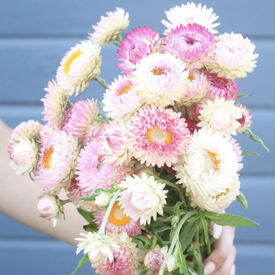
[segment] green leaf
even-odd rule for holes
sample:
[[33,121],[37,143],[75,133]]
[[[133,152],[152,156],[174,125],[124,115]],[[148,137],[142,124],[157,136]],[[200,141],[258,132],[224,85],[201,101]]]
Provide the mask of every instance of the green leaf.
[[228,214],[216,214],[218,213],[203,211],[205,212],[202,212],[203,215],[208,218],[215,223],[219,225],[232,226],[257,226],[258,224],[256,222],[244,217],[238,215]]
[[86,230],[84,231],[90,232],[94,232],[98,230],[98,226],[94,223],[93,224],[89,224],[82,227]]
[[138,240],[142,242],[144,247],[145,248],[150,249],[152,242],[153,241],[144,235],[137,235],[133,237],[133,241]]
[[94,217],[92,213],[93,212],[87,211],[81,208],[77,208],[77,210],[82,217],[87,221],[92,224],[94,223]]
[[238,99],[241,98],[247,97],[251,95],[249,94],[240,94],[242,95],[238,95],[237,99],[238,97]]
[[177,250],[177,257],[179,264],[180,273],[185,275],[189,275],[189,271],[188,273],[186,262],[185,257],[184,255],[181,247],[181,243],[179,242],[178,241]]
[[194,271],[191,267],[188,267],[188,271],[190,275],[198,275],[198,273]]
[[237,197],[237,199],[243,206],[246,211],[248,208],[248,203],[245,196],[241,191],[240,193]]
[[198,274],[203,275],[204,273],[204,266],[203,266],[201,254],[196,250],[194,248],[193,253],[194,257],[196,262]]
[[260,154],[259,153],[251,152],[242,152],[242,155],[247,155],[256,156],[260,156]]
[[264,144],[263,140],[252,132],[251,129],[249,129],[245,131],[244,130],[243,134],[249,135],[250,139],[251,139],[256,142],[260,143],[267,152],[269,153],[270,151],[266,145]]
[[208,230],[209,232],[208,224],[205,218],[203,216],[200,221],[201,221],[201,226],[202,224],[203,232],[206,245],[207,244],[209,244],[209,239]]
[[180,233],[180,240],[182,251],[184,252],[185,250],[189,245],[191,243],[196,232],[198,227],[198,223],[188,222],[183,226],[183,227]]
[[76,268],[71,274],[71,275],[75,275],[77,271],[79,271],[83,266],[89,262],[89,259],[87,254],[85,254],[80,260],[77,267]]

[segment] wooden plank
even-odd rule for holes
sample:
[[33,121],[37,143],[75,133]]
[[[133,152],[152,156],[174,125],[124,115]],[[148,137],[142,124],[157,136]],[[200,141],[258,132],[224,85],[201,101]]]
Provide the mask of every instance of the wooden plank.
[[[0,72],[2,79],[0,90],[0,103],[12,103],[16,102],[33,103],[38,103],[40,99],[44,96],[44,89],[50,79],[55,78],[56,69],[60,60],[68,49],[79,41],[75,39],[5,39],[0,41]],[[241,94],[249,93],[253,96],[240,100],[245,104],[253,106],[275,107],[275,97],[273,81],[273,61],[275,58],[275,40],[269,41],[265,40],[263,41],[256,41],[257,47],[257,51],[260,54],[259,63],[254,73],[249,74],[248,78],[239,81],[239,92]],[[102,75],[109,84],[119,74],[119,70],[116,68],[117,56],[115,52],[116,49],[113,45],[103,49],[103,58]],[[90,97],[95,97],[101,99],[104,91],[97,83],[92,82],[90,86],[83,95]]]
[[[242,175],[246,175],[251,174],[255,175],[259,175],[269,174],[267,175],[275,174],[275,169],[274,165],[275,161],[275,154],[272,153],[275,151],[275,145],[273,135],[269,133],[272,131],[271,125],[275,125],[275,111],[269,110],[253,110],[253,121],[252,130],[257,134],[261,136],[269,148],[271,153],[265,152],[261,145],[249,139],[248,136],[240,134],[237,135],[237,140],[239,141],[243,151],[253,152],[257,152],[261,154],[261,157],[249,156],[244,156],[244,168],[241,172]],[[7,106],[0,106],[0,116],[10,127],[14,127],[22,121],[25,121],[31,119],[37,120],[41,119],[41,115],[42,107],[37,106],[33,107],[27,106],[14,106],[11,105]]]
[[[17,275],[20,274],[36,274],[43,275],[70,274],[70,273],[76,265],[79,258],[75,256],[75,249],[70,246],[59,242],[15,241],[0,241],[0,254],[1,274]],[[237,244],[237,257],[236,262],[238,275],[246,275],[273,274],[275,255],[275,245],[251,244]],[[76,274],[95,274],[94,270],[91,269],[89,263]]]
[[[56,35],[65,34],[85,34],[91,30],[90,26],[96,23],[103,14],[107,11],[114,10],[116,6],[122,7],[130,13],[131,23],[130,29],[139,26],[148,25],[162,32],[163,28],[160,22],[165,16],[164,11],[170,9],[176,4],[181,5],[181,0],[168,1],[164,0],[153,0],[149,1],[143,0],[133,3],[132,1],[124,0],[111,1],[107,0],[98,1],[82,0],[83,1],[73,0],[70,1],[62,0],[57,1],[51,0],[44,2],[33,0],[20,1],[14,0],[2,0],[0,14],[0,34],[5,35],[42,35],[52,34]],[[219,30],[230,32],[232,31],[263,36],[275,35],[273,15],[274,2],[268,0],[264,0],[260,2],[247,0],[218,1],[214,0],[210,0],[206,3],[208,7],[213,7],[216,13],[220,16],[219,20],[222,24]],[[196,0],[196,3],[203,2]],[[244,16],[245,13],[250,16]],[[259,16],[264,15],[264,18]]]

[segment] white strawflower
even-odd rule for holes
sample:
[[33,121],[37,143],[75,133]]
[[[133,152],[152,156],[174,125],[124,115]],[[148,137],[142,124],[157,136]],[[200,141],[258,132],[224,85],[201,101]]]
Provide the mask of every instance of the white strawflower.
[[133,81],[136,85],[136,89],[139,95],[144,98],[144,101],[148,104],[153,104],[159,107],[165,107],[169,105],[174,105],[175,102],[179,102],[187,95],[188,76],[189,74],[183,61],[168,53],[163,54],[161,53],[155,53],[145,57],[137,64],[136,69],[133,73]]
[[113,262],[114,258],[113,257],[113,251],[119,249],[119,245],[113,240],[108,236],[100,232],[88,232],[86,233],[80,233],[81,237],[80,238],[76,238],[76,241],[78,241],[76,254],[77,253],[78,254],[82,249],[84,254],[88,253],[89,258],[90,260],[93,264],[102,263],[106,263],[107,259],[111,262]]
[[183,4],[180,6],[176,6],[165,12],[167,17],[168,21],[162,19],[162,24],[167,28],[164,33],[170,32],[170,30],[175,28],[181,25],[186,26],[190,23],[195,23],[202,26],[207,28],[211,33],[216,34],[217,32],[216,28],[221,24],[216,22],[215,22],[219,17],[214,13],[212,8],[208,9],[205,5],[203,7],[200,3],[197,7],[196,4],[192,2],[188,2],[187,5]]
[[12,168],[16,171],[16,174],[24,174],[28,172],[30,172],[36,167],[38,156],[38,149],[36,144],[34,140],[26,138],[21,138],[14,144],[11,156],[11,160],[10,164]]
[[164,190],[165,184],[157,182],[153,176],[149,176],[143,172],[140,176],[135,175],[131,176],[127,176],[120,184],[120,188],[121,187],[126,189],[120,194],[119,201],[119,205],[124,209],[124,213],[135,221],[140,219],[141,225],[150,224],[152,217],[155,221],[158,214],[163,215],[163,207],[166,203],[166,194],[168,191]]
[[223,98],[216,97],[214,101],[208,100],[206,102],[203,106],[202,110],[200,111],[199,120],[198,126],[205,129],[210,129],[214,132],[219,132],[227,136],[232,135],[236,135],[236,131],[240,126],[238,119],[242,118],[241,110],[235,105],[233,100],[226,100]]
[[[219,133],[211,133],[211,131],[201,130],[193,134],[190,144],[185,155],[174,168],[177,172],[176,175],[179,180],[178,183],[182,183],[191,199],[193,205],[211,211],[217,211],[217,208],[221,207],[226,208],[230,204],[237,193],[237,189],[235,187],[236,179],[240,164],[240,160],[234,147],[233,143]],[[224,197],[228,198],[219,206],[219,202]]]
[[232,33],[230,34],[226,33],[221,35],[217,38],[215,58],[213,60],[209,65],[210,72],[214,72],[218,74],[219,77],[224,78],[231,79],[242,78],[246,77],[248,72],[252,72],[256,66],[256,60],[258,56],[255,52],[255,46],[248,38],[244,38],[241,34]]
[[114,40],[120,40],[121,34],[121,32],[125,30],[128,27],[129,23],[129,14],[125,12],[122,8],[116,8],[116,10],[112,12],[107,12],[107,16],[101,16],[101,20],[95,25],[93,27],[94,31],[91,35],[90,33],[90,38],[101,46],[105,46]]
[[62,60],[58,69],[56,77],[58,85],[63,89],[67,90],[71,96],[75,91],[76,96],[80,92],[82,92],[88,86],[90,81],[100,74],[101,64],[102,58],[100,54],[101,50],[99,45],[91,41],[82,41],[82,42],[73,47],[67,52],[65,56]]

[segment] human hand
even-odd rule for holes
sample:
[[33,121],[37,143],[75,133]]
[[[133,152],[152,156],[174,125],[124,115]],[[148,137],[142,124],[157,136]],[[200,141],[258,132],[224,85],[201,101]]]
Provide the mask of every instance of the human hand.
[[218,239],[214,245],[214,249],[211,255],[204,261],[205,269],[205,275],[235,275],[235,266],[234,262],[236,257],[236,249],[233,243],[234,242],[235,228],[228,226],[223,226],[223,227],[214,224],[213,229],[213,233],[214,237]]

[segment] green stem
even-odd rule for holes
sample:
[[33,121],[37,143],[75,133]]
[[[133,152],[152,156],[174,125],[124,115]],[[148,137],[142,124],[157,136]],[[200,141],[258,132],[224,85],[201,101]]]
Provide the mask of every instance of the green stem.
[[105,89],[108,89],[108,86],[106,82],[102,77],[98,76],[97,76],[93,79],[96,81]]
[[119,190],[115,192],[110,202],[106,212],[102,223],[100,227],[99,232],[103,233],[103,235],[105,231],[105,227],[109,217],[110,213],[117,198],[120,193],[120,190]]
[[196,211],[190,211],[184,216],[177,226],[177,227],[174,234],[172,241],[163,263],[159,271],[158,275],[163,275],[164,273],[165,267],[166,269],[166,264],[168,259],[172,254],[176,244],[178,240],[180,231],[183,225]]
[[183,201],[186,206],[186,202],[184,196],[180,187],[176,184],[170,182],[164,179],[159,179],[159,181],[164,183],[169,186],[175,189],[179,195],[181,200]]

